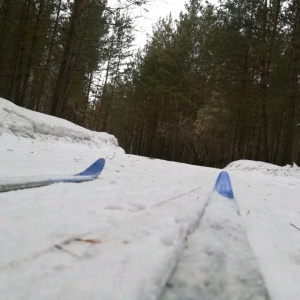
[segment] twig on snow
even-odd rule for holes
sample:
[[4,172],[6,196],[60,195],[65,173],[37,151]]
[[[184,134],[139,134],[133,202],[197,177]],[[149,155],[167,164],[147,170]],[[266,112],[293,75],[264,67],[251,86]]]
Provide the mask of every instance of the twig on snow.
[[289,224],[295,228],[300,231],[300,228],[299,228],[293,224],[291,223]]
[[60,245],[54,245],[54,248],[58,249],[74,257],[79,258],[80,258],[78,255],[64,248]]
[[114,152],[114,156],[113,154],[112,158],[107,157],[107,159],[112,160],[115,156],[116,152]]
[[93,244],[97,244],[101,243],[101,241],[97,239],[89,239],[75,238],[77,239],[73,239],[76,241],[89,243]]

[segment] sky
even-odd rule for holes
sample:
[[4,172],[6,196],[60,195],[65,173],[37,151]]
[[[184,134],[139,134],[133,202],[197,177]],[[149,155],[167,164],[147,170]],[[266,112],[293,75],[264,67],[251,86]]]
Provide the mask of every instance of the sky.
[[184,10],[184,5],[187,0],[153,0],[147,7],[148,13],[140,9],[141,18],[136,19],[137,28],[136,39],[135,43],[138,45],[144,45],[147,40],[147,34],[151,35],[153,26],[158,20],[160,18],[167,16],[171,12],[174,19],[178,17],[180,12]]
[[[138,16],[136,19],[136,39],[134,43],[136,47],[140,48],[146,44],[147,40],[147,35],[152,35],[152,28],[158,20],[159,18],[167,16],[171,12],[175,20],[179,15],[180,11],[184,10],[184,5],[187,0],[150,0],[148,5],[145,8],[148,10],[146,12],[145,9],[141,8],[136,9],[136,15]],[[118,0],[109,0],[109,4],[113,7],[117,4]]]

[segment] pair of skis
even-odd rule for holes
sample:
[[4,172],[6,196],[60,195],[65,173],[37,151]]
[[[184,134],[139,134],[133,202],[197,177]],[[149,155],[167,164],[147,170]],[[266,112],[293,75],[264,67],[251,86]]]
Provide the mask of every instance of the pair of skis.
[[48,178],[38,179],[34,180],[31,178],[24,179],[20,178],[20,181],[3,183],[2,185],[0,181],[0,192],[5,192],[17,190],[22,189],[32,188],[44,186],[56,183],[78,183],[82,182],[89,181],[96,179],[103,169],[105,165],[105,158],[100,158],[83,171],[77,174],[65,176],[47,177]]
[[[48,185],[56,183],[76,183],[94,180],[100,174],[103,169],[105,164],[105,158],[100,158],[91,165],[86,169],[80,173],[68,176],[58,177],[49,177],[51,178],[33,180],[27,179],[22,179],[18,182],[14,182],[10,183],[0,184],[0,192],[5,192],[15,190],[30,188],[39,187]],[[220,194],[229,198],[233,198],[233,193],[230,178],[227,172],[222,171],[219,175],[214,188]]]

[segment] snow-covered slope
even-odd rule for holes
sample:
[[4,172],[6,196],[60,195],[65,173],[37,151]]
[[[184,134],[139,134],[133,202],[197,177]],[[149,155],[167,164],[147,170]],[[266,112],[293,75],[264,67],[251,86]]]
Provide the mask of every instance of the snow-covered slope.
[[65,120],[51,116],[35,112],[19,107],[8,101],[0,98],[0,134],[8,133],[18,137],[30,138],[33,140],[39,140],[51,142],[60,140],[66,142],[79,143],[87,145],[91,145],[93,144],[99,147],[103,147],[107,146],[114,149],[117,147],[117,139],[113,136],[106,133],[99,133],[88,130]]
[[[92,132],[64,120],[22,109],[0,98],[0,182],[7,179],[25,176],[43,176],[51,174],[73,174],[82,170],[99,157],[106,157],[106,166],[97,180],[81,184],[57,184],[40,188],[0,193],[0,299],[10,300],[23,299],[123,299],[138,300],[158,299],[169,277],[186,247],[190,245],[189,238],[198,225],[216,178],[220,170],[152,159],[125,154],[114,137],[108,134]],[[300,227],[300,189],[299,170],[297,166],[283,168],[258,162],[238,161],[228,166],[241,216],[237,218],[246,232],[251,247],[271,298],[277,300],[285,299],[298,300],[300,293]],[[220,206],[216,200],[213,208],[222,218],[213,217],[214,221],[226,219],[222,226],[231,218],[224,200]],[[192,259],[200,270],[208,267],[202,255],[193,252]],[[235,251],[241,261],[247,256],[237,245]],[[189,279],[194,272],[192,262],[191,267],[184,272]],[[205,242],[210,241],[208,236],[200,239]]]
[[262,174],[269,175],[276,177],[280,176],[281,177],[285,177],[289,176],[294,177],[300,179],[300,167],[299,167],[295,164],[282,167],[268,163],[254,161],[244,160],[239,160],[229,164],[226,168],[229,171],[243,171],[255,176],[258,175],[258,176]]

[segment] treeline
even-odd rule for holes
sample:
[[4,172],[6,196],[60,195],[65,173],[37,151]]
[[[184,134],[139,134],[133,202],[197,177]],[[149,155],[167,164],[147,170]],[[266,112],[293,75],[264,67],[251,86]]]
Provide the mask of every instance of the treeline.
[[241,159],[261,160],[282,165],[293,162],[300,163],[299,79],[300,67],[300,1],[266,0],[229,0],[221,2],[215,6],[196,0],[190,0],[186,6],[186,11],[180,15],[179,19],[174,21],[171,16],[160,21],[155,28],[153,36],[142,53],[136,58],[135,67],[131,77],[119,84],[118,93],[114,99],[109,130],[115,134],[127,152],[202,165],[222,167],[234,160]]
[[120,77],[120,71],[126,59],[132,56],[131,44],[133,40],[133,20],[131,12],[134,7],[143,5],[147,0],[135,1],[131,0],[115,1],[116,6],[110,7],[106,0],[0,0],[0,96],[8,99],[20,106],[67,119],[87,127],[99,127],[99,121],[95,111],[101,96],[105,92],[108,82],[113,83]]
[[160,20],[155,27],[152,36],[143,50],[132,56],[131,45],[133,39],[132,4],[142,4],[142,1],[127,1],[123,8],[112,11],[105,1],[79,0],[70,2],[49,0],[41,1],[1,0],[0,5],[1,18],[0,23],[0,95],[22,106],[66,118],[90,129],[110,132],[117,137],[121,146],[129,153],[208,166],[221,167],[234,160],[241,159],[261,160],[281,165],[294,162],[300,163],[299,79],[300,67],[300,0],[225,0],[214,6],[206,1],[188,0],[185,10],[176,21],[170,16]]

